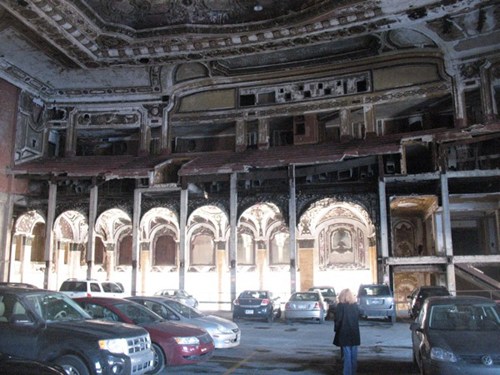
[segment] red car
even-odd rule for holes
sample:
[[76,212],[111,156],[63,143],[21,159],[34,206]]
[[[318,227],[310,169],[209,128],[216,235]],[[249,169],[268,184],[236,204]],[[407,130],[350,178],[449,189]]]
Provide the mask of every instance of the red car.
[[74,298],[93,318],[127,323],[141,326],[149,332],[155,353],[154,369],[152,373],[157,374],[166,366],[194,364],[210,358],[215,349],[214,343],[207,331],[193,325],[165,320],[154,312],[139,304],[125,299],[108,297]]

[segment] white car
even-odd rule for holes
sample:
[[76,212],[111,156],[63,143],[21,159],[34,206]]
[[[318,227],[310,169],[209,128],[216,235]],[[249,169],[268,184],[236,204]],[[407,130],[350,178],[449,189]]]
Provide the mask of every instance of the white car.
[[167,320],[182,322],[197,326],[206,330],[210,335],[214,342],[215,348],[230,348],[240,345],[241,332],[237,324],[230,320],[212,315],[207,315],[200,311],[168,297],[158,296],[135,296],[126,298],[143,305]]
[[101,296],[104,297],[114,297],[123,298],[127,296],[122,285],[111,281],[100,281],[92,279],[66,279],[61,285],[59,291],[66,294],[72,298],[93,297]]

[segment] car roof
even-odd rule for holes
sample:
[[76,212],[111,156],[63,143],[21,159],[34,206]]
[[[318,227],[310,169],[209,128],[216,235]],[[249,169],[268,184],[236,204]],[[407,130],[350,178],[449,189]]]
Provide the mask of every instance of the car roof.
[[141,299],[160,302],[168,301],[172,301],[178,303],[179,301],[174,298],[167,296],[153,295],[155,296],[136,296],[126,297],[125,299],[134,301],[134,299]]
[[481,303],[496,304],[496,302],[490,298],[479,296],[433,296],[426,299],[425,302],[430,305],[446,304],[451,303]]
[[114,297],[104,297],[97,296],[93,297],[80,297],[74,298],[75,301],[88,302],[95,302],[109,305],[113,305],[117,303],[137,303],[135,302],[124,298]]

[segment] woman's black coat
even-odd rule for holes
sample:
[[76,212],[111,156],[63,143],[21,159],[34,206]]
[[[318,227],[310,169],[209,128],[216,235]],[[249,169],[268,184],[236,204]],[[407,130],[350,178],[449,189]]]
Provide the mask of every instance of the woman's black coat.
[[333,344],[337,346],[360,346],[360,341],[359,318],[359,313],[357,304],[339,303],[336,308],[335,315],[335,334]]

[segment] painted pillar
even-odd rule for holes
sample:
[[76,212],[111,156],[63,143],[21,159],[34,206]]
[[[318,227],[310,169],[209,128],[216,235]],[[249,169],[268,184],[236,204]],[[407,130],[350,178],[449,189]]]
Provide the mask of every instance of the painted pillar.
[[290,236],[289,240],[290,252],[290,289],[291,293],[296,292],[297,288],[297,254],[296,231],[296,192],[295,169],[295,165],[290,165],[288,169],[289,189],[289,232]]
[[143,294],[147,291],[148,281],[148,276],[152,267],[152,245],[151,241],[144,241],[140,243],[140,251],[141,257],[140,255],[141,273],[142,276],[141,281],[141,288],[140,292]]
[[95,225],[97,214],[98,186],[94,185],[90,188],[89,209],[88,232],[86,261],[87,263],[87,278],[92,278],[93,272],[93,267],[95,256]]
[[237,282],[237,174],[233,172],[230,176],[230,227],[229,248],[230,270],[231,281],[230,286],[231,297],[231,301],[234,301],[236,298]]
[[137,295],[138,284],[139,278],[139,260],[140,248],[139,243],[140,225],[142,194],[140,190],[136,189],[134,192],[134,206],[133,210],[132,231],[132,272],[131,289],[131,293],[133,296]]
[[80,274],[81,266],[81,250],[83,246],[83,244],[79,243],[75,243],[70,246],[68,257],[68,263],[69,275],[67,275],[71,278],[76,278],[80,277],[79,272]]
[[180,195],[180,221],[179,226],[180,230],[179,241],[179,289],[185,289],[186,267],[186,263],[187,241],[186,237],[188,209],[188,189],[182,189]]
[[66,130],[66,138],[64,146],[65,147],[64,152],[65,157],[76,156],[76,135],[75,124],[77,120],[77,113],[74,108],[68,114],[68,118]]
[[441,187],[441,193],[443,212],[443,225],[444,239],[445,253],[448,259],[447,268],[447,280],[448,288],[451,294],[455,295],[456,291],[455,268],[453,260],[453,250],[452,246],[451,225],[449,202],[449,198],[448,179],[446,174],[442,173],[440,177]]
[[44,281],[44,285],[43,285],[45,289],[57,289],[57,285],[52,285],[54,281],[52,279],[51,275],[53,252],[53,226],[55,218],[55,213],[57,193],[57,184],[49,181],[49,188],[48,207],[46,225],[46,233],[44,253],[45,268]]

